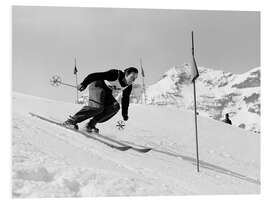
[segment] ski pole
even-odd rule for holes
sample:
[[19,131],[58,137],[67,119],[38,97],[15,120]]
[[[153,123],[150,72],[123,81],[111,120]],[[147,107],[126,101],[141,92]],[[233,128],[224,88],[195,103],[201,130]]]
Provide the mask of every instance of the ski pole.
[[64,85],[78,89],[77,88],[77,87],[73,85],[61,82],[62,85]]
[[56,75],[55,76],[54,75],[50,81],[52,86],[56,87],[60,86],[60,84],[67,86],[72,87],[77,89],[77,86],[62,82],[61,77]]

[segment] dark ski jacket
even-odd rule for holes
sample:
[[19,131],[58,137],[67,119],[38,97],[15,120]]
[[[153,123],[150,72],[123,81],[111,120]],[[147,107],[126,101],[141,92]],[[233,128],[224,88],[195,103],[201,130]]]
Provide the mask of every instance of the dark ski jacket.
[[[115,69],[111,69],[111,70],[104,72],[98,72],[90,74],[85,78],[81,84],[83,86],[83,90],[84,89],[91,83],[95,81],[103,80],[111,81],[115,81],[118,79],[120,84],[122,87],[126,87],[123,91],[122,95],[122,99],[121,103],[122,107],[122,114],[123,116],[127,116],[128,115],[128,111],[130,95],[132,90],[132,85],[129,85],[127,88],[127,84],[123,81],[125,75],[123,71]],[[112,90],[104,83],[104,89],[112,94]]]

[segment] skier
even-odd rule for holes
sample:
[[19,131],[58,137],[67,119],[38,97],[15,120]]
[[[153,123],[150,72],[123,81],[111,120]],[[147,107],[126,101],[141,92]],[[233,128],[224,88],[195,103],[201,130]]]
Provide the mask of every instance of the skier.
[[225,119],[222,121],[228,124],[232,125],[232,122],[229,118],[229,114],[227,113],[226,112]]
[[79,111],[68,119],[63,123],[66,127],[71,128],[78,129],[77,123],[82,122],[92,117],[85,127],[88,132],[99,132],[99,129],[95,127],[97,123],[103,123],[111,118],[120,110],[120,106],[117,100],[114,98],[113,93],[116,91],[120,91],[122,94],[122,99],[121,103],[122,109],[122,116],[124,121],[128,121],[128,115],[129,99],[132,89],[132,85],[138,76],[138,69],[134,67],[129,67],[123,71],[115,69],[110,70],[105,72],[98,72],[90,74],[84,79],[82,83],[77,86],[78,91],[84,91],[89,84],[89,104],[85,106]]

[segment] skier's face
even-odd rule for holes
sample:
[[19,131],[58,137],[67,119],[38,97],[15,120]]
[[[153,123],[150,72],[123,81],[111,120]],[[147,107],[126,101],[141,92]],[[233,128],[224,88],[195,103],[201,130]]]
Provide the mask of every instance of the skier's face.
[[137,73],[133,72],[127,75],[126,73],[125,78],[125,80],[127,85],[130,85],[137,79],[138,75]]

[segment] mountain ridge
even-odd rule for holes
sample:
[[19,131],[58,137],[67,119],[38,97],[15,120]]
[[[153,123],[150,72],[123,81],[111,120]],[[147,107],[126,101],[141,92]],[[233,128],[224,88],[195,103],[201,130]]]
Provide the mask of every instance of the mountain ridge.
[[[216,120],[222,120],[225,114],[229,113],[234,125],[255,132],[260,132],[260,68],[258,67],[254,68],[247,72],[242,74],[235,74],[203,67],[198,67],[200,77],[196,80],[197,106],[198,112]],[[189,64],[184,64],[182,65],[174,66],[164,73],[159,81],[149,86],[146,90],[147,100],[146,104],[159,105],[174,105],[180,108],[192,110],[194,109],[193,92],[193,86],[191,82],[191,76],[190,72],[191,68]]]

